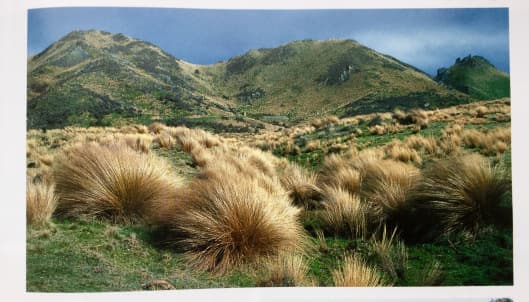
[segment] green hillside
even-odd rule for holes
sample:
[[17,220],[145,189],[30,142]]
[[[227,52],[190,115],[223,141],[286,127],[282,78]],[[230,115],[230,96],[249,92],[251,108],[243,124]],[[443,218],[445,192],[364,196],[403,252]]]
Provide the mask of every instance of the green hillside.
[[333,40],[319,41],[305,40],[290,43],[277,48],[253,50],[243,55],[215,65],[203,67],[204,72],[210,75],[218,93],[236,102],[245,110],[257,116],[270,114],[275,115],[285,115],[301,120],[326,114],[352,115],[362,113],[391,110],[397,107],[407,108],[428,105],[444,107],[455,103],[468,102],[469,98],[461,93],[441,87],[426,74],[394,58],[379,53],[352,40]]
[[435,79],[449,87],[456,89],[477,99],[484,100],[490,100],[510,96],[510,78],[508,74],[498,69],[484,58],[480,56],[472,56],[470,55],[462,59],[458,58],[453,66],[439,69]]
[[70,125],[88,126],[93,125],[120,125],[130,123],[149,123],[157,119],[173,125],[185,122],[190,126],[212,124],[232,127],[236,123],[241,127],[262,127],[264,122],[280,122],[290,124],[330,114],[344,116],[401,109],[443,107],[473,101],[467,95],[439,84],[423,72],[390,56],[381,54],[352,40],[296,41],[273,49],[257,49],[223,62],[211,65],[195,65],[176,58],[152,44],[119,34],[92,30],[72,32],[28,60],[28,128],[58,128]]
[[152,44],[127,37],[121,34],[114,35],[99,31],[76,31],[69,34],[39,54],[29,59],[28,66],[28,128],[54,128],[69,125],[103,125],[155,119],[161,116],[172,116],[205,115],[212,112],[211,108],[227,109],[207,99],[207,89],[203,83],[193,75],[193,65],[175,58]]

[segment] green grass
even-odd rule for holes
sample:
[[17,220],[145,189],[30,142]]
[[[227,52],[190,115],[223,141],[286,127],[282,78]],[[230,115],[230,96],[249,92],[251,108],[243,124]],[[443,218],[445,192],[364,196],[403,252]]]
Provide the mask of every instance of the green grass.
[[[27,290],[31,292],[81,292],[104,291],[128,291],[143,290],[143,285],[156,280],[165,280],[177,289],[227,287],[252,287],[256,285],[255,276],[241,269],[222,276],[216,276],[209,273],[198,273],[187,266],[183,255],[177,254],[170,250],[159,249],[151,244],[148,232],[139,227],[121,227],[93,221],[91,222],[55,222],[55,231],[28,231],[27,254]],[[414,245],[407,247],[409,258],[405,277],[394,282],[398,286],[423,286],[424,269],[434,261],[440,263],[443,276],[439,285],[446,286],[475,285],[512,285],[512,235],[508,232],[498,232],[472,242],[464,243],[453,246],[447,243]],[[319,286],[332,286],[331,271],[338,267],[345,254],[357,253],[368,259],[371,252],[367,241],[359,239],[354,240],[334,237],[326,237],[326,247],[310,254],[309,263],[309,272],[315,279]],[[377,265],[376,261],[371,260],[371,265]]]
[[[115,225],[99,220],[55,220],[52,227],[39,230],[29,228],[27,232],[27,290],[49,292],[78,292],[143,290],[142,285],[155,280],[165,280],[176,288],[251,287],[258,285],[256,276],[262,272],[253,268],[242,268],[221,276],[198,272],[189,267],[184,256],[173,250],[159,247],[154,243],[153,234],[147,227],[139,225]],[[513,281],[512,252],[513,248],[512,225],[492,226],[474,239],[460,235],[449,238],[443,238],[435,242],[406,245],[408,259],[405,274],[392,282],[397,286],[423,286],[428,266],[435,262],[440,264],[442,272],[438,285],[449,286],[472,285],[511,285]],[[380,266],[368,239],[341,238],[332,234],[325,234],[324,244],[319,244],[315,234],[324,228],[317,210],[303,211],[301,222],[314,243],[314,249],[307,253],[310,277],[320,286],[333,286],[331,272],[339,266],[345,254],[357,253],[371,265]],[[314,139],[325,140],[349,137],[358,126],[364,134],[356,137],[354,143],[359,149],[381,146],[395,139],[402,140],[413,133],[408,129],[396,133],[381,135],[372,135],[367,131],[368,121],[357,126],[341,125],[321,128],[314,132],[298,137],[295,141],[300,147]],[[191,166],[191,156],[176,148],[152,150],[157,154],[166,159],[186,178],[196,174],[197,170]],[[325,155],[322,149],[296,154],[283,154],[281,149],[275,149],[274,153],[316,171]],[[433,122],[416,134],[439,137],[447,122]],[[481,124],[466,124],[466,128],[489,129],[510,124],[489,121]],[[511,164],[511,154],[510,149],[498,159],[490,155],[491,160],[503,162],[510,170]],[[505,209],[512,212],[511,199],[505,201]]]
[[409,280],[402,280],[401,285],[420,286],[423,273],[422,269],[426,267],[433,261],[437,261],[441,264],[444,277],[441,285],[451,286],[468,285],[513,285],[512,247],[512,232],[507,229],[495,229],[473,241],[466,240],[459,242],[453,243],[447,240],[436,244],[420,244],[408,246],[409,260]]
[[98,220],[78,221],[55,221],[54,227],[43,230],[27,230],[27,290],[31,292],[80,292],[103,291],[125,291],[142,290],[142,285],[158,279],[166,280],[176,288],[241,287],[255,285],[249,273],[238,271],[219,277],[206,273],[198,273],[188,267],[182,255],[171,251],[158,248],[151,243],[151,235],[145,227],[131,225],[127,226],[113,225]]

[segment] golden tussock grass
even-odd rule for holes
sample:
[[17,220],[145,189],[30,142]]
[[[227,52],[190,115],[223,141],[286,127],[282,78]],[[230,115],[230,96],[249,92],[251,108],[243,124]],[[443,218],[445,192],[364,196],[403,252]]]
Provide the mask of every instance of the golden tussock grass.
[[150,152],[151,144],[153,141],[153,139],[151,135],[143,134],[127,134],[125,135],[124,135],[120,138],[126,145],[134,150],[145,153],[149,153]]
[[163,124],[159,122],[152,122],[148,127],[148,131],[151,133],[155,134],[159,134],[166,129],[166,126]]
[[493,130],[487,131],[481,131],[474,129],[467,129],[463,131],[461,136],[464,145],[471,148],[477,148],[482,150],[486,154],[492,155],[495,154],[501,154],[507,150],[511,140],[511,133],[510,128],[503,127],[501,128],[497,128]]
[[201,129],[191,129],[188,131],[184,131],[183,133],[183,137],[192,137],[195,141],[201,145],[206,148],[211,148],[219,145],[222,143],[220,138],[216,135],[212,134]]
[[178,126],[176,127],[167,127],[165,130],[165,132],[172,136],[173,138],[178,139],[182,137],[188,137],[191,131],[190,129],[184,126]]
[[147,217],[152,209],[159,204],[171,202],[177,189],[178,179],[169,169],[170,165],[161,159],[151,154],[139,153],[123,144],[99,145],[95,143],[75,145],[64,152],[56,162],[53,173],[56,184],[56,192],[58,196],[57,215],[68,217],[76,217],[85,215],[103,217],[119,221],[131,221]]
[[418,227],[422,228],[422,235],[428,238],[455,233],[463,231],[475,234],[485,225],[501,220],[500,204],[510,188],[510,181],[502,166],[492,166],[487,159],[477,154],[472,154],[438,161],[424,171],[424,177],[412,191],[409,198],[414,208],[418,221]]
[[478,106],[475,110],[474,114],[475,114],[476,117],[484,117],[488,112],[489,111],[487,107],[485,106]]
[[266,271],[265,276],[260,278],[257,283],[258,286],[271,287],[311,286],[312,281],[308,278],[309,266],[303,256],[290,253],[291,254],[281,255],[269,259],[260,265],[264,266]]
[[287,191],[294,204],[306,208],[313,208],[317,207],[322,197],[322,190],[317,185],[317,178],[314,172],[303,169],[299,165],[290,163],[285,166],[279,176],[281,184]]
[[313,126],[315,128],[319,128],[323,127],[340,122],[340,119],[336,116],[331,115],[321,119],[316,119],[312,121],[311,122],[311,126]]
[[26,186],[26,224],[34,226],[43,226],[48,223],[56,207],[57,199],[54,193],[54,189],[53,185],[46,182],[35,183],[28,178]]
[[183,190],[179,192],[176,202],[159,213],[159,219],[168,231],[168,242],[183,250],[192,264],[198,269],[222,272],[244,263],[254,263],[267,257],[294,251],[301,248],[304,237],[304,231],[298,220],[299,209],[291,205],[286,193],[273,193],[261,187],[256,179],[246,177],[233,171],[228,178],[223,170],[217,172],[210,170],[207,175],[200,176],[193,181]]
[[246,155],[246,159],[249,165],[253,166],[259,170],[267,176],[271,177],[276,175],[276,169],[275,167],[278,160],[271,153],[262,151],[261,150],[247,147],[238,150],[242,153]]
[[213,155],[206,149],[202,147],[195,147],[195,148],[191,150],[190,154],[191,154],[193,164],[199,167],[205,167],[210,162],[214,159]]
[[190,137],[181,137],[177,138],[177,139],[183,152],[190,153],[192,152],[192,150],[200,146],[199,145],[199,144],[194,138]]
[[173,148],[176,142],[175,141],[173,137],[169,134],[165,132],[163,132],[159,134],[153,139],[153,143],[158,145],[160,148],[169,149]]
[[395,235],[398,229],[394,229],[390,236],[388,235],[386,226],[384,226],[380,238],[372,237],[370,241],[371,248],[374,254],[375,259],[379,268],[389,277],[392,282],[396,282],[397,280],[406,278],[408,259],[408,254],[405,246],[402,241],[398,240]]
[[305,152],[312,152],[320,148],[321,145],[319,140],[312,140],[308,142],[305,147]]
[[458,123],[454,123],[447,126],[442,130],[442,136],[449,136],[451,135],[460,136],[464,130],[464,125]]
[[417,126],[421,129],[427,128],[429,121],[429,116],[428,112],[421,109],[414,109],[408,112],[404,112],[397,109],[390,118],[395,119],[399,124],[404,125],[408,125],[413,124]]
[[357,256],[346,256],[340,267],[332,272],[332,278],[335,286],[340,287],[368,287],[383,286],[385,285],[379,272],[374,268],[368,266],[366,262],[362,260]]
[[387,129],[386,125],[376,125],[368,128],[368,132],[373,135],[383,135],[387,133],[388,131],[388,127]]
[[445,154],[443,155],[452,156],[458,155],[462,152],[461,150],[462,140],[460,136],[456,135],[443,136],[438,145],[440,149]]
[[349,149],[349,146],[347,144],[343,143],[332,143],[328,148],[326,152],[327,153],[339,153],[348,149]]
[[292,141],[287,141],[287,142],[284,148],[283,153],[285,155],[289,154],[292,155],[299,155],[301,152],[301,148],[298,146]]
[[422,159],[416,150],[408,147],[400,143],[390,144],[385,148],[386,155],[387,153],[387,158],[406,163],[411,162],[415,163],[420,165],[422,163]]
[[333,186],[343,188],[353,194],[359,192],[361,181],[360,173],[352,165],[351,159],[344,156],[340,156],[335,154],[326,157],[321,166],[317,177],[320,187],[327,186]]
[[54,158],[52,155],[48,154],[43,154],[38,157],[38,158],[41,163],[46,166],[52,166]]
[[324,224],[326,230],[336,235],[345,236],[350,238],[363,237],[366,235],[367,229],[368,209],[365,203],[361,201],[359,196],[353,194],[339,187],[325,187],[324,192],[324,210],[321,215],[322,221]]
[[392,118],[400,122],[405,122],[408,117],[407,113],[399,109],[396,109],[393,113]]
[[143,125],[127,125],[120,128],[120,132],[124,134],[145,134],[149,133],[149,128]]
[[418,180],[420,176],[420,172],[416,167],[403,163],[390,160],[378,160],[366,163],[361,170],[362,178],[361,196],[370,203],[375,220],[397,224],[401,221],[409,209],[408,196],[411,189]]
[[430,136],[426,137],[419,135],[412,135],[404,139],[404,143],[407,147],[412,148],[417,151],[421,151],[426,153],[429,154],[435,154],[438,152],[438,148],[437,141],[434,137]]

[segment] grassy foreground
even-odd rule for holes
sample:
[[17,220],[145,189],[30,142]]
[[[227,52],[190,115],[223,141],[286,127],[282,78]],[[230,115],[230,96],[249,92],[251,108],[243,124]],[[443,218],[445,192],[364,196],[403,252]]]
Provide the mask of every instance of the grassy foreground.
[[[125,221],[84,215],[68,217],[64,215],[28,215],[27,246],[27,290],[34,292],[123,291],[133,290],[273,286],[351,286],[350,283],[339,283],[338,272],[347,275],[347,257],[366,268],[363,278],[372,273],[374,278],[359,284],[393,286],[479,285],[508,285],[513,283],[512,252],[512,225],[507,221],[480,223],[478,229],[467,229],[420,240],[410,240],[406,232],[407,225],[398,219],[395,224],[389,211],[388,218],[375,217],[376,225],[370,219],[365,229],[354,223],[344,228],[329,224],[329,220],[324,218],[332,203],[334,194],[322,184],[321,174],[330,157],[346,158],[353,148],[358,152],[368,150],[387,161],[402,163],[424,174],[429,165],[457,154],[480,154],[494,165],[505,167],[510,175],[510,104],[505,100],[473,104],[427,113],[416,113],[416,118],[399,117],[397,113],[362,116],[352,119],[336,119],[313,121],[312,125],[285,129],[281,132],[264,131],[259,135],[233,135],[218,138],[239,148],[258,148],[272,151],[276,158],[287,158],[289,163],[298,163],[306,173],[315,172],[320,178],[315,182],[302,178],[304,183],[298,187],[289,182],[282,182],[299,212],[297,220],[305,232],[304,252],[278,260],[266,251],[256,256],[258,260],[244,261],[236,265],[226,264],[226,269],[217,272],[213,266],[223,262],[214,262],[212,269],[205,269],[189,259],[194,249],[179,249],[189,241],[180,241],[176,246],[162,244],[163,231],[154,223],[146,223],[142,220]],[[46,132],[28,131],[28,182],[54,183],[55,158],[70,146],[87,141],[96,141],[104,145],[108,141],[125,140],[132,135],[132,148],[167,159],[170,170],[179,176],[185,185],[212,167],[210,153],[189,146],[189,142],[161,125],[134,132],[131,128],[113,129],[68,129]],[[323,191],[323,197],[315,197],[300,190],[306,183],[315,184],[317,192]],[[507,214],[512,213],[510,191],[499,207]],[[378,200],[376,195],[360,191],[361,200]],[[218,147],[213,136],[206,139],[213,150]],[[339,183],[339,176],[333,175],[333,183]],[[59,210],[66,211],[63,204],[59,201]],[[239,254],[243,257],[254,256],[249,254]],[[196,210],[183,207],[182,211]]]
[[[118,226],[99,221],[53,221],[54,227],[44,230],[29,230],[27,248],[27,290],[34,292],[62,292],[125,291],[151,289],[182,289],[228,287],[252,287],[259,286],[254,272],[239,270],[220,277],[209,273],[200,273],[187,266],[182,256],[169,250],[160,249],[151,243],[150,233],[140,226]],[[474,242],[461,244],[455,247],[447,242],[435,244],[424,244],[414,245],[407,248],[409,256],[406,277],[398,281],[397,286],[422,286],[426,277],[430,274],[434,260],[442,266],[441,276],[432,285],[454,286],[465,285],[512,285],[512,234],[507,230],[492,232]],[[368,243],[361,240],[351,240],[330,237],[325,239],[325,248],[320,249],[310,260],[310,272],[317,281],[314,286],[333,286],[330,272],[337,267],[344,252],[352,250],[362,250],[366,255],[370,254]]]

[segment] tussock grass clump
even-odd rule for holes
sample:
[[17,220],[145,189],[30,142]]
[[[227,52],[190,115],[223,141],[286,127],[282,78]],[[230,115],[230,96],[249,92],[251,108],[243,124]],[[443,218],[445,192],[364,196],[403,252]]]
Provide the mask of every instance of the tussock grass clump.
[[250,148],[243,148],[239,151],[241,152],[250,166],[252,166],[256,168],[267,176],[272,177],[276,175],[276,171],[275,164],[277,160],[271,153],[262,151],[258,149]]
[[346,256],[341,267],[332,272],[332,276],[335,286],[340,287],[366,287],[383,286],[385,285],[379,273],[376,269],[370,267],[362,260],[356,256]]
[[209,170],[189,184],[187,188],[178,194],[177,202],[159,213],[158,221],[162,228],[167,230],[167,242],[182,250],[197,269],[222,272],[244,263],[252,263],[277,254],[295,251],[303,245],[304,233],[302,226],[298,221],[299,209],[291,205],[285,192],[271,192],[260,185],[257,179],[244,176],[232,168],[230,178],[221,168],[218,172],[209,166]]
[[194,149],[201,146],[199,144],[194,138],[190,137],[180,137],[182,138],[177,138],[179,144],[180,144],[182,151],[187,153],[191,153],[193,149]]
[[434,137],[430,136],[426,137],[419,135],[413,135],[408,137],[404,140],[404,144],[410,148],[414,148],[413,149],[418,151],[422,151],[428,154],[436,154],[438,151],[438,146],[437,141]]
[[265,278],[262,278],[257,282],[259,286],[285,287],[290,286],[307,286],[311,283],[308,277],[309,268],[307,262],[301,255],[291,254],[281,255],[268,260],[262,264],[267,270]]
[[175,144],[175,140],[174,139],[171,135],[165,132],[163,132],[159,134],[154,138],[153,143],[157,144],[160,148],[169,149],[173,148]]
[[388,131],[388,127],[384,124],[382,125],[375,125],[371,127],[368,128],[369,133],[373,135],[383,135],[387,133]]
[[354,163],[352,160],[352,156],[342,156],[333,154],[325,158],[325,159],[321,165],[318,175],[318,182],[320,187],[329,186],[344,188],[353,194],[359,192],[361,181],[360,172],[354,167]]
[[318,207],[318,201],[321,201],[323,191],[317,186],[317,178],[315,174],[302,168],[296,164],[288,164],[280,174],[280,180],[282,185],[288,192],[294,204],[303,206],[305,208],[314,208]]
[[397,229],[394,229],[390,236],[388,235],[386,227],[384,226],[382,233],[379,239],[374,236],[371,238],[370,243],[374,256],[379,268],[388,276],[393,283],[398,281],[400,279],[404,279],[406,276],[408,260],[408,256],[406,248],[402,241],[399,240],[395,237]]
[[145,153],[149,153],[150,151],[151,144],[153,140],[152,136],[145,134],[127,134],[122,137],[122,139],[126,145],[133,149],[134,150]]
[[60,159],[56,161],[53,172],[56,183],[56,191],[58,196],[57,215],[68,217],[75,217],[85,215],[103,217],[121,221],[129,221],[147,217],[151,210],[157,206],[172,201],[177,187],[178,179],[169,169],[170,165],[154,155],[139,153],[123,144],[99,145],[95,143],[75,145],[63,153]]
[[316,119],[312,121],[311,122],[311,126],[313,126],[315,128],[319,128],[327,126],[331,124],[335,124],[339,122],[341,120],[336,116],[332,115],[321,119]]
[[38,183],[28,180],[26,187],[26,224],[34,226],[42,226],[48,223],[56,207],[57,199],[54,193],[54,189],[53,185],[44,182]]
[[413,166],[390,160],[379,160],[367,162],[362,169],[362,180],[361,195],[365,200],[369,202],[374,216],[373,218],[381,223],[387,223],[398,225],[406,216],[410,208],[408,201],[410,191],[418,180],[420,176],[419,170]]
[[155,134],[159,134],[165,130],[166,128],[167,127],[163,124],[159,122],[152,122],[148,127],[148,131],[151,133]]
[[485,225],[501,219],[500,204],[510,189],[510,181],[502,166],[492,166],[487,159],[477,154],[471,154],[436,162],[424,171],[424,176],[410,194],[409,200],[416,212],[414,216],[419,219],[417,228],[424,230],[421,235],[427,239],[464,231],[475,235]]
[[120,128],[120,132],[122,133],[129,134],[146,134],[149,132],[149,128],[143,125],[128,125]]
[[193,162],[193,164],[199,167],[204,167],[214,159],[214,158],[210,152],[206,149],[202,147],[198,146],[197,146],[191,150],[191,154]]
[[406,163],[411,162],[418,163],[416,164],[421,164],[422,160],[420,156],[416,150],[408,147],[399,143],[400,144],[393,144],[389,145],[386,149],[386,153],[388,158]]
[[353,238],[366,236],[367,229],[368,209],[365,203],[363,203],[357,195],[354,195],[340,187],[326,187],[324,195],[324,210],[321,215],[326,230],[337,235]]
[[478,117],[484,117],[488,112],[489,111],[487,107],[485,106],[479,106],[475,109],[475,113],[474,114]]
[[463,131],[461,136],[463,143],[468,147],[475,148],[479,148],[482,153],[490,155],[500,154],[506,151],[511,142],[511,133],[510,128],[496,128],[496,129],[486,132],[479,131],[475,129],[468,129]]
[[407,125],[414,124],[422,129],[427,128],[429,121],[428,116],[428,112],[421,109],[415,109],[410,111],[406,113],[402,111],[397,109],[392,116],[399,124],[403,125]]
[[312,152],[320,148],[321,144],[319,140],[311,140],[313,141],[309,141],[305,147],[305,152]]

